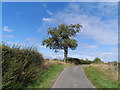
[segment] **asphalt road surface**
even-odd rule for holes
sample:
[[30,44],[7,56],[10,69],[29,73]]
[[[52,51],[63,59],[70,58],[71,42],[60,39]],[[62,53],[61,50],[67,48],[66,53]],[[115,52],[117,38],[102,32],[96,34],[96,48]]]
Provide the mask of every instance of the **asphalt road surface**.
[[53,88],[95,88],[90,82],[86,76],[85,75],[81,65],[77,66],[73,66],[66,68],[65,69],[60,75],[52,87]]

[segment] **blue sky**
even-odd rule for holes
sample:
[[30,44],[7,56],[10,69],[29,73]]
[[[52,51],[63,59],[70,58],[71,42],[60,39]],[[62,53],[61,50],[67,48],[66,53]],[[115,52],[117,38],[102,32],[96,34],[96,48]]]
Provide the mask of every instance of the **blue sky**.
[[51,58],[49,59],[56,58],[63,59],[63,52],[62,50],[57,53],[41,45],[42,40],[46,38],[47,38],[47,28],[50,27],[55,27],[60,24],[72,24],[81,23],[83,26],[82,31],[75,38],[78,42],[78,47],[75,51],[69,50],[68,56],[70,57],[83,58],[83,59],[87,58],[91,60],[92,60],[96,57],[100,57],[102,60],[106,62],[115,60],[116,61],[118,60],[117,57],[118,34],[118,19],[117,21],[118,15],[118,7],[117,3],[113,2],[103,2],[81,2],[77,3],[67,2],[15,2],[4,2],[2,8],[2,37],[3,41],[5,41],[9,44],[18,43],[20,43],[24,45],[33,45],[33,44],[38,47],[40,53],[41,52],[45,58]]

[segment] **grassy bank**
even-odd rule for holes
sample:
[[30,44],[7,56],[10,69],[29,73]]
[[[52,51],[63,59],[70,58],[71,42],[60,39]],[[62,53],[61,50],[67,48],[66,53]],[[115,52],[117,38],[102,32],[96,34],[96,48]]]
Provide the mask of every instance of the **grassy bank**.
[[28,86],[27,88],[50,88],[54,83],[60,73],[65,67],[65,65],[61,64],[53,64],[53,65],[49,67],[47,71],[42,73],[37,81]]
[[109,75],[103,72],[97,68],[90,66],[87,66],[83,67],[83,68],[86,75],[93,85],[97,88],[118,88],[118,81],[113,78],[109,76],[107,76]]

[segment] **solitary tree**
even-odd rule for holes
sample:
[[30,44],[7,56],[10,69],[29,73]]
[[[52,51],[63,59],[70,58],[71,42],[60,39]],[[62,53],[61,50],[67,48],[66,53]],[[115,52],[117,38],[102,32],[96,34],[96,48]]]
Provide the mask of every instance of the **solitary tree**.
[[74,24],[69,25],[61,24],[59,25],[57,26],[59,27],[50,28],[52,27],[48,28],[48,35],[50,36],[49,38],[42,41],[42,45],[46,45],[46,47],[50,47],[48,48],[55,50],[55,52],[58,52],[58,50],[64,50],[64,61],[66,60],[68,52],[68,48],[73,49],[71,50],[75,50],[78,45],[76,40],[71,37],[75,37],[77,33],[79,33],[81,31],[82,25],[78,24],[72,25]]

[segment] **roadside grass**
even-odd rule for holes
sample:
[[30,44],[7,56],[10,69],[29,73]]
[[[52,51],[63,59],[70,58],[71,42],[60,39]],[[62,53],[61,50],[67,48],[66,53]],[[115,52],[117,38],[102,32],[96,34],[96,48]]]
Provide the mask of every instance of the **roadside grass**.
[[106,76],[108,75],[99,70],[91,66],[86,66],[84,67],[83,68],[86,75],[93,85],[97,88],[118,88],[118,80],[114,80],[113,78]]
[[39,80],[38,80],[27,87],[28,88],[48,88],[52,87],[52,86],[57,78],[58,76],[65,67],[65,65],[61,64],[53,64],[53,65],[49,67],[47,71],[42,73],[39,78]]

